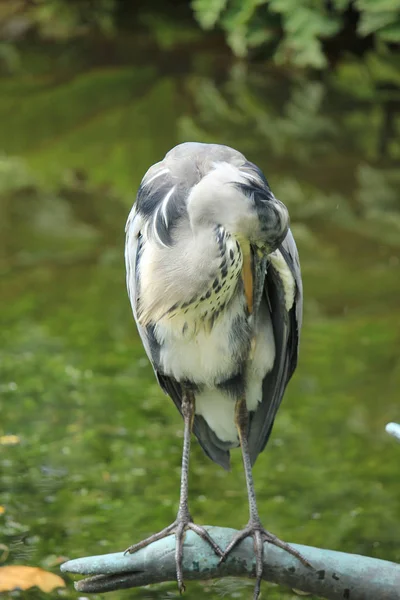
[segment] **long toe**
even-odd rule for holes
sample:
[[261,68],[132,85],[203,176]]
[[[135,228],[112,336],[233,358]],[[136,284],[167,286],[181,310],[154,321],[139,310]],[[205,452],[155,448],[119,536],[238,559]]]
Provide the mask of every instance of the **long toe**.
[[132,554],[154,542],[173,534],[175,530],[175,523],[174,523],[159,532],[153,534],[144,540],[130,546],[126,549],[124,553],[127,554],[127,553]]
[[185,590],[185,585],[183,579],[183,570],[182,566],[183,560],[183,547],[186,530],[191,530],[209,544],[217,556],[222,557],[223,553],[222,549],[215,542],[204,527],[197,525],[191,521],[186,522],[184,521],[178,521],[175,534],[176,536],[176,548],[175,552],[176,564],[176,569],[178,588],[181,595]]
[[180,594],[184,592],[186,588],[183,579],[183,549],[185,530],[187,526],[184,522],[179,522],[177,526],[175,534],[176,538],[175,554],[176,568],[176,576],[178,587]]
[[214,541],[205,528],[194,523],[190,522],[186,527],[194,532],[206,542],[210,545],[214,552],[217,556],[222,557],[224,553],[217,543]]
[[256,559],[256,581],[254,589],[253,600],[257,600],[260,594],[261,584],[263,572],[263,542],[262,535],[260,531],[255,531],[253,535],[254,541],[254,547]]
[[313,567],[309,561],[298,551],[289,544],[281,540],[273,534],[265,530],[262,530],[263,541],[270,543],[284,550],[296,558],[305,566],[312,569]]
[[256,563],[256,567],[255,571],[256,581],[254,589],[253,600],[257,600],[259,596],[263,572],[263,531],[258,527],[252,524],[248,524],[245,528],[237,533],[232,539],[225,550],[220,560],[220,564],[225,561],[234,548],[239,545],[241,541],[250,536],[254,539],[254,548]]
[[294,548],[271,533],[267,531],[258,523],[250,522],[244,529],[236,533],[224,551],[220,560],[220,564],[225,561],[234,548],[247,537],[251,536],[254,541],[254,548],[256,563],[256,567],[255,571],[256,581],[254,591],[253,600],[258,600],[260,594],[260,590],[263,572],[263,556],[264,542],[270,543],[286,551],[295,557],[307,567],[313,568],[311,564]]
[[236,533],[228,545],[225,549],[220,559],[219,564],[223,563],[227,558],[234,548],[242,541],[249,536],[253,535],[253,530],[248,526],[240,531]]
[[185,532],[190,529],[199,536],[206,542],[207,542],[217,556],[222,557],[224,553],[218,545],[212,538],[204,527],[195,524],[190,519],[178,517],[176,521],[161,531],[152,535],[145,539],[129,547],[125,552],[131,554],[149,545],[154,542],[171,535],[175,533],[175,550],[176,574],[179,592],[182,594],[185,590],[183,578],[183,549],[185,536]]

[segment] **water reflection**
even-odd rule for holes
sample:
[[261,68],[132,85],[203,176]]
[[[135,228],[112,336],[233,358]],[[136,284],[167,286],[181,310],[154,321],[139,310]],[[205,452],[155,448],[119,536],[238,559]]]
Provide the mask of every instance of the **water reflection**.
[[[90,70],[64,79],[58,73],[33,83],[25,77],[4,82],[0,105],[3,155],[0,160],[1,267],[5,276],[0,320],[2,388],[0,434],[18,434],[20,444],[0,447],[1,536],[9,551],[7,563],[27,563],[55,568],[64,555],[70,557],[119,550],[172,521],[178,496],[182,425],[172,403],[159,391],[136,334],[125,290],[122,253],[124,221],[143,171],[175,144],[186,139],[223,142],[235,146],[263,167],[275,193],[289,206],[302,260],[306,301],[306,313],[299,368],[282,405],[270,445],[257,461],[255,479],[265,525],[284,539],[399,561],[398,536],[398,448],[384,432],[386,422],[399,419],[397,392],[400,381],[399,342],[399,172],[394,166],[399,157],[398,116],[391,92],[372,68],[350,61],[321,81],[267,69],[248,71],[236,64],[222,77],[200,69],[175,75],[138,66]],[[225,473],[207,460],[195,444],[190,485],[192,511],[198,522],[238,527],[248,520],[240,453],[234,453],[232,473]],[[247,583],[190,583],[187,598],[249,597]],[[174,584],[129,593],[131,597],[164,598],[178,595]],[[270,598],[293,597],[292,592],[266,585]]]

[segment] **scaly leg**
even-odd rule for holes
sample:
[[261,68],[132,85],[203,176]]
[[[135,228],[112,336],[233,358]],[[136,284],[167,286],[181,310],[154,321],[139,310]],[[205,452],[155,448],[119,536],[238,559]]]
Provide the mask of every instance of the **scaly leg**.
[[273,534],[265,530],[261,522],[258,511],[254,486],[250,456],[248,446],[247,432],[248,430],[248,412],[245,399],[241,399],[237,401],[235,409],[235,421],[237,428],[242,452],[248,496],[250,518],[246,527],[235,535],[225,550],[219,562],[225,561],[230,552],[244,539],[249,536],[253,536],[256,559],[256,582],[254,590],[254,600],[258,599],[260,593],[260,589],[263,571],[263,548],[264,542],[268,542],[277,546],[285,550],[297,558],[306,566],[311,567],[310,563],[296,550]]
[[182,458],[180,497],[179,507],[176,520],[170,525],[161,531],[152,535],[144,540],[129,547],[125,552],[131,554],[144,547],[158,540],[168,536],[174,533],[176,538],[176,544],[175,553],[177,580],[180,594],[186,589],[183,580],[182,564],[183,558],[183,547],[185,531],[191,529],[210,545],[214,552],[222,558],[223,552],[210,536],[204,527],[194,524],[188,508],[188,480],[190,448],[190,439],[193,423],[195,411],[195,401],[193,393],[189,391],[185,391],[182,400],[182,413],[184,421],[184,438]]

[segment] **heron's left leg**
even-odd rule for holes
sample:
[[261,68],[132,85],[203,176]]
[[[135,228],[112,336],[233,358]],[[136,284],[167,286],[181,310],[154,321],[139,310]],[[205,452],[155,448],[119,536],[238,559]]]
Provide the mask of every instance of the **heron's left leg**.
[[190,448],[190,440],[193,424],[195,412],[195,399],[192,391],[184,391],[182,401],[182,414],[184,422],[184,439],[182,457],[180,496],[179,506],[176,520],[170,525],[161,531],[136,544],[129,547],[125,552],[133,553],[140,549],[145,547],[150,544],[169,535],[174,534],[176,539],[175,553],[177,580],[180,593],[185,590],[183,579],[182,563],[183,559],[183,547],[185,531],[191,529],[210,545],[213,550],[218,556],[222,557],[223,553],[220,548],[211,537],[205,528],[194,523],[188,508],[188,483]]
[[248,495],[250,519],[246,527],[235,535],[225,550],[220,562],[224,561],[232,550],[244,539],[249,536],[253,536],[256,559],[256,583],[254,591],[254,600],[258,599],[263,571],[263,548],[264,542],[268,542],[277,546],[285,550],[297,558],[305,565],[311,567],[310,563],[296,550],[288,544],[263,528],[259,515],[256,500],[248,442],[248,412],[245,399],[240,399],[236,402],[235,413],[235,421],[238,432],[242,453]]

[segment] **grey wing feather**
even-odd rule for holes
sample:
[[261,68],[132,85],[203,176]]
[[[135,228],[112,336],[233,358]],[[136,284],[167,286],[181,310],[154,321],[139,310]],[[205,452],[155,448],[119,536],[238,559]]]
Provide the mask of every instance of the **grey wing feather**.
[[126,282],[128,294],[137,328],[147,355],[151,361],[151,350],[148,336],[145,329],[140,326],[137,317],[137,309],[139,290],[139,269],[142,237],[141,239],[140,229],[143,221],[141,217],[137,212],[135,205],[128,218],[126,229],[125,262],[126,266]]
[[265,280],[265,295],[270,307],[276,350],[274,365],[263,381],[263,398],[257,409],[250,417],[249,434],[249,447],[252,464],[256,461],[257,456],[264,448],[270,436],[275,417],[283,397],[285,389],[296,367],[297,362],[300,332],[302,320],[302,307],[303,297],[301,275],[298,255],[293,236],[289,230],[285,239],[279,249],[295,280],[296,286],[294,302],[289,311],[286,309],[283,282],[278,272],[271,263],[268,265]]
[[[280,250],[295,280],[297,290],[295,300],[295,308],[298,333],[300,334],[302,324],[303,308],[303,289],[300,264],[299,257],[294,238],[290,230],[280,248]],[[298,343],[299,345],[299,338]]]

